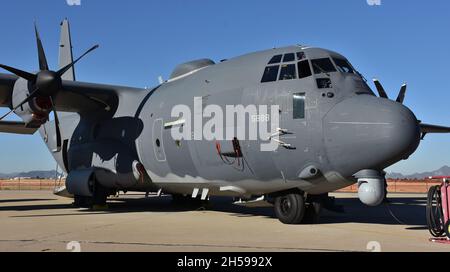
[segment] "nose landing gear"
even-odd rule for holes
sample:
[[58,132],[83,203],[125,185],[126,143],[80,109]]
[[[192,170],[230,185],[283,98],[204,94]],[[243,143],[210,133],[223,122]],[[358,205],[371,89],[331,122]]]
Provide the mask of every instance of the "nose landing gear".
[[305,196],[306,194],[299,190],[293,190],[273,195],[274,199],[275,213],[277,217],[282,223],[291,225],[302,224],[315,224],[319,223],[321,213],[323,208],[338,212],[342,212],[342,208],[335,205],[333,199],[333,198],[328,197],[328,194],[322,195],[311,195]]
[[287,224],[299,224],[304,220],[306,210],[305,199],[302,193],[298,192],[291,192],[280,196],[276,197],[275,202],[275,213],[277,217],[282,223]]

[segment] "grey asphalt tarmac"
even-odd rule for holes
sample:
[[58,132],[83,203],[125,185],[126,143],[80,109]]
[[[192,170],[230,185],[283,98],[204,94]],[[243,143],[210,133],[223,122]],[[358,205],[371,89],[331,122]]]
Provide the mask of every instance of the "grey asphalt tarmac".
[[337,203],[345,207],[346,212],[341,214],[325,211],[320,224],[293,226],[283,225],[275,218],[272,208],[244,208],[232,205],[230,199],[222,198],[212,200],[212,206],[206,210],[192,210],[172,205],[170,197],[154,197],[146,198],[141,194],[130,194],[121,196],[110,201],[109,209],[105,211],[95,211],[73,208],[71,204],[72,200],[54,196],[51,192],[39,191],[0,191],[0,252],[15,252],[63,252],[72,250],[118,252],[126,251],[161,252],[205,252],[223,251],[228,252],[263,251],[317,251],[322,252],[339,251],[370,251],[374,249],[384,251],[405,251],[409,252],[438,251],[450,252],[450,245],[436,244],[429,241],[430,235],[426,227],[425,212],[425,195],[401,194],[390,195],[391,205],[374,208],[366,207],[360,203],[354,194],[336,194]]

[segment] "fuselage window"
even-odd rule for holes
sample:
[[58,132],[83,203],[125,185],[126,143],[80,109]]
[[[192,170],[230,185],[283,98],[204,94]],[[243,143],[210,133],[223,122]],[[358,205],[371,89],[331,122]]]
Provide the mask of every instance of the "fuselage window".
[[305,117],[305,93],[295,93],[293,96],[293,118],[296,119],[304,119]]
[[283,55],[278,55],[276,56],[275,56],[270,60],[268,64],[277,64],[281,62]]
[[277,78],[279,70],[279,66],[278,65],[276,66],[270,66],[265,69],[263,77],[261,81],[263,83],[268,82],[272,82],[277,80]]
[[280,75],[279,80],[288,80],[295,79],[297,78],[296,74],[296,65],[294,64],[285,64],[287,65],[282,65]]
[[297,60],[300,60],[298,61],[305,59],[306,57],[304,52],[298,52],[297,55]]
[[315,74],[328,73],[332,72],[336,72],[336,70],[334,66],[329,58],[322,58],[320,59],[315,59],[311,61],[314,71]]
[[293,53],[288,53],[290,54],[285,54],[284,57],[283,61],[284,63],[289,62],[295,61],[295,54]]
[[354,73],[354,69],[352,67],[349,62],[343,59],[335,58],[333,58],[333,60],[335,63],[339,71],[343,73]]
[[304,78],[311,76],[312,74],[309,64],[308,60],[306,60],[299,62],[298,65],[299,78],[301,79]]

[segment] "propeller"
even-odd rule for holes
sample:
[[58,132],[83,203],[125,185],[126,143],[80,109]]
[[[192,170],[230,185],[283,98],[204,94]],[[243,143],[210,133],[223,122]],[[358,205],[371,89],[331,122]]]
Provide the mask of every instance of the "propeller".
[[[381,83],[378,79],[373,79],[373,81],[375,85],[380,97],[383,98],[389,99],[389,98],[384,88]],[[396,100],[396,102],[403,104],[406,95],[407,89],[407,85],[406,83],[402,85],[400,91]]]
[[40,71],[36,74],[34,74],[1,64],[0,67],[28,81],[33,86],[33,90],[29,95],[29,96],[16,106],[9,112],[0,118],[0,121],[4,119],[27,103],[31,102],[34,98],[48,98],[50,102],[50,109],[53,113],[55,118],[55,127],[57,142],[57,152],[61,151],[61,142],[62,144],[60,125],[57,111],[55,103],[55,98],[58,92],[62,90],[62,76],[85,56],[99,47],[99,45],[94,46],[88,50],[77,59],[71,63],[57,71],[51,71],[49,68],[46,56],[36,23],[35,24],[35,32],[37,44],[39,67]]

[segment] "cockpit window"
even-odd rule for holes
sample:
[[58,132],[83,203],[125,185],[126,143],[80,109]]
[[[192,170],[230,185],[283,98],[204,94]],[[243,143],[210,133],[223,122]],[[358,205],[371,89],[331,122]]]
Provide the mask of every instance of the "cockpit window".
[[277,78],[279,70],[279,66],[278,65],[276,66],[270,66],[265,69],[263,77],[261,81],[263,83],[268,82],[272,82],[277,80]]
[[311,61],[313,68],[315,74],[328,73],[332,72],[336,72],[336,70],[334,66],[329,58],[322,58],[320,59],[315,59]]
[[354,70],[350,64],[347,60],[337,58],[333,58],[333,62],[334,61],[336,65],[338,70],[343,73],[355,73]]
[[275,56],[270,60],[268,64],[276,64],[281,62],[283,55],[277,55]]
[[293,53],[288,53],[290,54],[285,54],[284,57],[283,61],[284,63],[289,62],[295,61],[295,54]]
[[296,65],[294,64],[287,64],[281,66],[281,70],[279,80],[288,80],[295,79],[297,78],[296,73]]
[[305,61],[301,61],[298,63],[298,67],[299,77],[300,79],[308,77],[312,75],[312,73],[309,64],[308,60],[303,60]]
[[297,58],[299,61],[305,59],[306,57],[304,52],[298,52],[297,54]]

